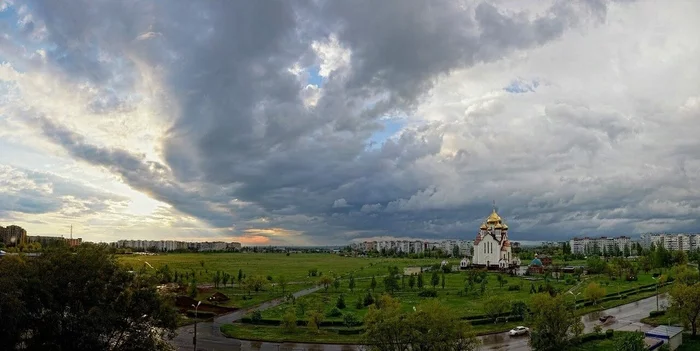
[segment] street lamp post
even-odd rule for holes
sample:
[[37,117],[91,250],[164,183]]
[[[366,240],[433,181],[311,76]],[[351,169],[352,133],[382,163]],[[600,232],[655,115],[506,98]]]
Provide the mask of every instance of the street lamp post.
[[577,296],[581,294],[581,292],[579,292],[575,294],[571,291],[568,291],[568,293],[574,296],[575,300],[575,304],[574,305],[576,311],[577,308]]
[[194,351],[196,351],[197,335],[197,316],[198,308],[201,303],[201,301],[198,301],[197,305],[191,304],[193,305],[191,306],[195,308],[195,315],[194,330],[193,343],[193,347]]

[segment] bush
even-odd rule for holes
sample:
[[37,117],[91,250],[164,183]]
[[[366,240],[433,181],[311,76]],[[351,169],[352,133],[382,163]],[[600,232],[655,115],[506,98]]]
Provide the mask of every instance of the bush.
[[600,340],[606,337],[604,336],[606,335],[594,333],[588,333],[590,334],[585,334],[580,337],[580,342],[583,343],[596,340]]
[[509,285],[508,290],[509,291],[520,291],[521,287],[518,285]]
[[342,316],[342,311],[336,307],[335,307],[329,311],[326,315],[328,316],[326,317],[338,317]]
[[256,310],[252,312],[251,316],[251,320],[254,324],[258,324],[262,320],[262,316],[260,311],[258,310]]
[[365,294],[364,300],[363,302],[364,306],[368,306],[374,303],[375,301],[375,300],[370,291],[368,289],[366,296]]
[[343,315],[343,319],[345,326],[350,327],[356,326],[360,324],[360,322],[356,315],[355,315],[351,313],[346,313]]
[[364,306],[363,301],[364,300],[360,297],[359,296],[355,304],[355,308],[358,310],[362,309]]
[[290,310],[286,312],[282,318],[282,325],[286,332],[292,332],[296,329],[297,323],[297,319],[296,314],[292,311]]
[[666,311],[659,310],[657,311],[652,311],[649,313],[649,317],[656,317],[660,316],[665,315]]
[[433,290],[424,290],[419,293],[418,296],[423,297],[431,297],[433,298],[438,296],[437,291]]
[[608,338],[608,339],[613,337],[614,335],[614,330],[612,329],[607,329],[605,333],[605,337]]
[[340,294],[336,302],[336,307],[339,309],[343,309],[347,306],[346,305],[343,294]]

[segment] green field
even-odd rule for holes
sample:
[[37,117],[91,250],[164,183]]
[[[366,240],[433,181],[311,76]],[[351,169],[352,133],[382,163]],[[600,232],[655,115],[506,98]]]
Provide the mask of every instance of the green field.
[[[541,285],[546,285],[543,279],[532,281],[522,277],[515,277],[505,276],[506,282],[501,286],[497,280],[498,273],[488,273],[485,292],[481,294],[479,285],[471,294],[464,294],[466,274],[462,272],[445,274],[445,289],[439,283],[435,289],[441,302],[450,307],[461,317],[482,315],[486,312],[484,308],[486,299],[499,298],[509,303],[518,300],[528,303],[533,295],[530,291],[531,283],[537,289]],[[286,303],[271,309],[262,312],[263,318],[278,319],[290,308],[295,309],[300,319],[302,315],[298,307],[300,301],[304,301],[308,307],[307,310],[314,308],[322,308],[327,314],[334,307],[339,295],[343,294],[347,306],[343,311],[355,314],[361,319],[367,311],[367,308],[356,309],[355,305],[357,300],[364,297],[369,289],[371,279],[356,279],[356,286],[353,292],[349,290],[347,278],[341,281],[341,287],[336,291],[332,286],[326,291],[322,290],[298,299],[295,307],[290,303]],[[575,293],[582,291],[589,282],[597,282],[604,286],[608,294],[631,288],[655,283],[650,275],[640,275],[638,281],[632,281],[610,280],[607,276],[598,275],[586,278],[584,283],[579,284],[567,285],[564,280],[549,280],[550,284],[555,288],[566,291],[571,289]],[[428,298],[418,296],[420,291],[433,288],[430,284],[431,273],[424,273],[425,287],[421,290],[416,287],[410,289],[408,285],[408,277],[404,278],[404,288],[393,295],[400,300],[404,310],[408,311]],[[384,287],[381,278],[377,278],[377,286],[372,294],[377,297],[384,293]],[[510,285],[520,286],[520,291],[508,291]],[[336,318],[328,317],[328,320],[340,320],[343,318]],[[577,298],[583,301],[583,293]],[[572,303],[575,297],[568,295]],[[592,306],[589,310],[595,309],[601,306]],[[652,292],[644,296],[652,296]]]
[[[398,267],[401,273],[405,267],[413,266],[428,267],[441,263],[442,259],[415,259],[342,257],[334,254],[305,254],[227,253],[201,254],[166,254],[150,256],[120,256],[120,261],[134,269],[149,268],[158,269],[167,265],[172,272],[194,274],[200,288],[196,298],[204,300],[217,290],[233,299],[223,305],[242,308],[253,307],[265,301],[283,297],[281,289],[276,283],[282,275],[289,283],[286,289],[287,293],[319,284],[320,276],[339,277],[340,286],[321,290],[261,312],[263,320],[279,320],[287,311],[292,311],[299,320],[305,320],[308,312],[312,310],[322,310],[326,321],[343,322],[343,315],[352,314],[361,322],[368,309],[364,306],[357,308],[357,301],[364,298],[368,291],[376,298],[385,292],[383,279],[388,275],[388,267]],[[454,272],[445,274],[445,288],[442,287],[442,272],[436,289],[438,299],[453,310],[458,316],[466,318],[485,315],[487,302],[495,299],[508,306],[514,301],[522,301],[528,304],[533,295],[530,291],[532,285],[536,289],[547,284],[541,276],[531,277],[513,277],[497,273],[487,273],[485,291],[481,293],[481,284],[476,284],[469,293],[464,293],[467,277],[467,272]],[[334,342],[357,342],[359,335],[339,335],[338,330],[344,327],[324,327],[320,334],[308,335],[309,329],[301,326],[292,334],[288,334],[279,327],[237,323],[225,328],[228,335],[246,339],[304,341],[321,339]],[[570,275],[564,275],[560,280],[549,278],[548,283],[559,291],[582,292],[591,281],[601,284],[609,295],[617,295],[619,291],[655,283],[650,274],[640,274],[637,281],[614,280],[603,274],[583,277],[579,282]],[[216,271],[226,272],[237,278],[239,268],[246,277],[257,276],[272,278],[260,292],[250,292],[236,284],[214,289],[212,278]],[[409,276],[398,282],[400,289],[393,293],[407,312],[430,297],[419,297],[420,291],[433,290],[430,272],[424,272],[424,288],[409,288]],[[590,306],[579,305],[578,314],[611,307],[654,295],[655,291],[647,291],[640,293],[631,294]],[[511,321],[506,323],[473,325],[474,331],[480,334],[502,331],[522,322]],[[342,316],[331,316],[340,295],[344,297],[346,307],[341,310]],[[355,287],[350,291],[348,278],[351,274],[355,279]],[[318,270],[319,276],[309,276],[309,270]],[[376,279],[376,288],[371,289],[372,276]],[[574,303],[574,296],[566,293],[566,298]],[[506,278],[502,285],[498,282],[498,276]],[[457,266],[459,259],[447,260]],[[580,293],[577,301],[582,302],[584,295]],[[521,290],[508,290],[512,286]]]
[[[375,276],[385,275],[389,266],[403,267],[417,265],[425,266],[439,263],[440,259],[398,259],[345,257],[333,254],[322,253],[314,254],[295,253],[291,255],[267,253],[184,253],[180,254],[134,255],[120,255],[118,260],[131,269],[159,269],[167,265],[173,274],[189,273],[194,275],[197,283],[201,288],[196,298],[203,301],[215,291],[219,291],[230,297],[231,301],[221,304],[225,306],[244,308],[254,306],[266,301],[282,297],[284,295],[276,283],[280,276],[284,276],[288,283],[285,293],[298,291],[317,284],[322,275],[343,277],[352,274],[360,280]],[[216,271],[226,272],[237,279],[239,269],[247,277],[254,276],[271,277],[272,281],[259,292],[250,293],[236,284],[228,284],[217,289],[211,288]],[[313,269],[319,270],[320,276],[311,277],[308,272]]]

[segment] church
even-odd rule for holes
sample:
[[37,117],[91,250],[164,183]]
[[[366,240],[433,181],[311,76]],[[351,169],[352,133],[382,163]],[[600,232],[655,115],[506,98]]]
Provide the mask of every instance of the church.
[[472,262],[472,266],[479,267],[484,267],[488,269],[506,269],[516,267],[520,265],[520,260],[512,254],[511,244],[508,238],[508,226],[497,213],[495,207],[493,211],[481,226],[474,242],[474,252]]

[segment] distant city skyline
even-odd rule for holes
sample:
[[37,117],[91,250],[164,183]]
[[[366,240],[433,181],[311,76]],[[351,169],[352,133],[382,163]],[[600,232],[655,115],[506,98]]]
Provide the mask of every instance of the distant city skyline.
[[700,79],[699,2],[509,0],[505,1],[298,1],[136,2],[0,1],[0,108],[0,223],[14,223],[37,235],[66,235],[69,227],[85,241],[110,242],[125,239],[240,242],[245,245],[341,245],[360,238],[383,236],[471,239],[495,201],[514,241],[565,241],[576,236],[636,236],[651,232],[700,232]]

